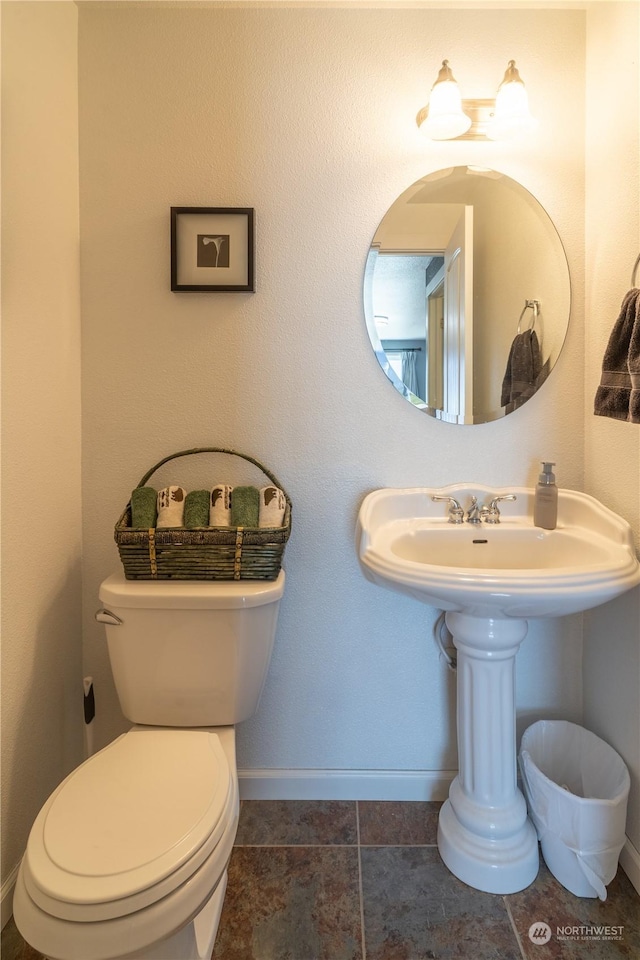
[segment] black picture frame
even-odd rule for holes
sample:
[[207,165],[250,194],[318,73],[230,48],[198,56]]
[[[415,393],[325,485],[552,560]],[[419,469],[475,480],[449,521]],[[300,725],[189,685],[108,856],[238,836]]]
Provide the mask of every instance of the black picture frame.
[[171,206],[171,291],[254,292],[254,208],[196,207],[175,207]]

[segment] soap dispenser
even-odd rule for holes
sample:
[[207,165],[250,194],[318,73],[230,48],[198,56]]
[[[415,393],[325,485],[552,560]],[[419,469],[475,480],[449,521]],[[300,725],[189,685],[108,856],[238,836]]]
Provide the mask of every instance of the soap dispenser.
[[556,528],[557,520],[557,511],[558,491],[555,476],[552,470],[556,463],[550,462],[542,462],[543,470],[539,477],[535,492],[534,509],[534,526],[551,530]]

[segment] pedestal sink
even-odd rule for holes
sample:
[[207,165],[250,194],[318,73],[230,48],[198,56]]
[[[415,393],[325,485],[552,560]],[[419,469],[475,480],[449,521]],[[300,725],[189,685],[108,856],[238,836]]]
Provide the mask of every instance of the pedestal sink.
[[[528,886],[538,873],[538,849],[535,829],[527,817],[525,800],[517,786],[515,727],[515,656],[526,635],[529,618],[559,616],[582,611],[608,601],[640,583],[640,571],[629,524],[593,498],[577,491],[559,490],[557,528],[551,532],[533,526],[533,489],[517,487],[499,490],[469,483],[440,488],[382,489],[365,496],[358,516],[358,548],[364,576],[380,586],[407,594],[446,613],[446,621],[457,649],[457,727],[459,770],[439,815],[438,851],[453,874],[474,888],[498,894],[514,893]],[[516,501],[502,501],[500,523],[449,523],[446,502],[435,502],[433,496],[454,498],[465,507],[475,495],[479,504],[507,494],[516,494]]]

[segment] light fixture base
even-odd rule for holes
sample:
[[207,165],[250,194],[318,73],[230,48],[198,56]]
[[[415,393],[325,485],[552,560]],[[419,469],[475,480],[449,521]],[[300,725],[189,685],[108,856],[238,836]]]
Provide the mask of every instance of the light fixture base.
[[[462,99],[462,110],[472,121],[471,126],[465,133],[450,139],[459,140],[475,140],[488,141],[489,139],[486,134],[487,127],[493,116],[495,108],[495,99]],[[428,115],[428,105],[420,110],[416,117],[416,123],[419,128]]]
[[468,131],[455,139],[466,140],[488,140],[486,133],[488,125],[494,114],[495,108],[495,98],[491,99],[462,99],[462,106],[464,113],[471,118],[472,122],[471,126]]

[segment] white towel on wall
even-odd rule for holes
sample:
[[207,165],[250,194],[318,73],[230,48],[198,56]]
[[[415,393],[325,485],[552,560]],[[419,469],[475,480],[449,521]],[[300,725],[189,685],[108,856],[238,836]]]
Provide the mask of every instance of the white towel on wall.
[[210,526],[230,526],[231,510],[232,486],[223,484],[220,484],[213,487],[211,491],[210,506]]
[[157,501],[158,515],[156,524],[157,528],[166,527],[181,527],[184,523],[184,503],[186,495],[186,491],[181,486],[171,485],[159,491]]
[[259,527],[281,527],[283,523],[286,504],[286,499],[282,490],[272,485],[268,485],[260,489],[259,522]]

